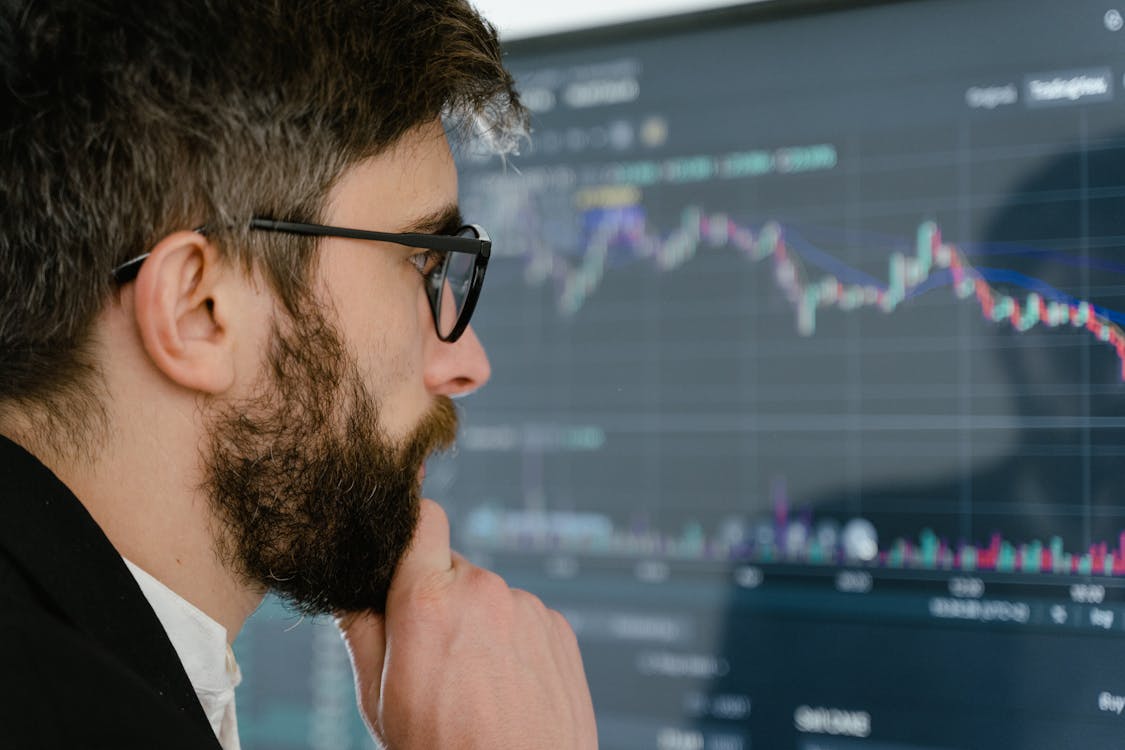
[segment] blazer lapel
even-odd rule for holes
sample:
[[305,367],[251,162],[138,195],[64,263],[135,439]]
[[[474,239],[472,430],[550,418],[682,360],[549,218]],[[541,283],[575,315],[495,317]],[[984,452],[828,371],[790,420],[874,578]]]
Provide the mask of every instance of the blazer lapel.
[[184,713],[212,730],[180,661],[161,624],[119,554],[78,499],[50,471],[24,449],[0,435],[0,544],[64,617],[101,644]]

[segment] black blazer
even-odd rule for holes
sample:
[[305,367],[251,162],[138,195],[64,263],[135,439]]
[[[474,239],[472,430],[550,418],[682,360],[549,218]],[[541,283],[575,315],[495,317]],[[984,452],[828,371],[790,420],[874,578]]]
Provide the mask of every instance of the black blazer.
[[0,435],[0,747],[13,750],[59,748],[132,748],[148,750],[219,750],[219,745],[170,640],[123,560],[87,511],[62,482],[25,450]]

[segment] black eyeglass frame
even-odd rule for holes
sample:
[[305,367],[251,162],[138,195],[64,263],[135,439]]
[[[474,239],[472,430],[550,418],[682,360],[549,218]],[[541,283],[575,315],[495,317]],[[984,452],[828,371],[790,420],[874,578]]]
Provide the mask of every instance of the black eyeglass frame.
[[[472,231],[477,237],[415,233],[393,233],[356,229],[309,223],[282,221],[265,218],[253,218],[248,225],[254,229],[317,237],[331,237],[386,242],[405,246],[442,252],[471,254],[475,257],[470,284],[463,306],[449,335],[442,336],[440,322],[441,288],[437,288],[433,294],[427,291],[436,332],[440,340],[452,344],[464,333],[477,303],[491,251],[491,239],[481,225],[467,224],[458,228],[457,235],[467,229]],[[146,253],[117,266],[113,271],[113,280],[121,286],[135,279],[143,262],[150,255]],[[206,233],[206,227],[199,227],[195,231]],[[441,270],[442,274],[449,261],[447,257]]]

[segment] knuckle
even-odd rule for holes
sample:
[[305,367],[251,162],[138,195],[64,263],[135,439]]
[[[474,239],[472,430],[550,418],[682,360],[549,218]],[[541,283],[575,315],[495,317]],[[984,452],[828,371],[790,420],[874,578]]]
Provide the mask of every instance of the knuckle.
[[493,604],[509,599],[511,595],[511,590],[501,576],[490,570],[479,567],[474,567],[468,571],[466,577],[474,596]]
[[537,612],[546,612],[546,607],[540,599],[535,595],[523,589],[515,588],[511,590],[513,597],[520,607]]
[[537,628],[549,632],[552,628],[551,610],[546,606],[538,596],[521,589],[513,590],[515,603],[524,619],[536,624]]
[[573,628],[564,615],[553,609],[549,611],[559,637],[565,640],[568,644],[572,644],[577,648],[577,636]]

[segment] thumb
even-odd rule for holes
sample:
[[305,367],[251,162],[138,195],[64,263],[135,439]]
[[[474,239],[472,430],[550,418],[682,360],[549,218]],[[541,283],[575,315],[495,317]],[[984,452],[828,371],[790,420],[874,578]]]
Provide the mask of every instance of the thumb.
[[337,616],[336,625],[340,630],[352,663],[355,681],[357,700],[364,715],[372,717],[377,716],[381,698],[382,675],[384,666],[386,648],[385,625],[383,616],[366,612],[345,612]]
[[392,592],[396,589],[406,589],[413,583],[433,575],[448,572],[453,566],[450,544],[450,532],[448,519],[442,508],[434,500],[422,499],[419,506],[419,518],[410,547],[399,563],[391,586]]

